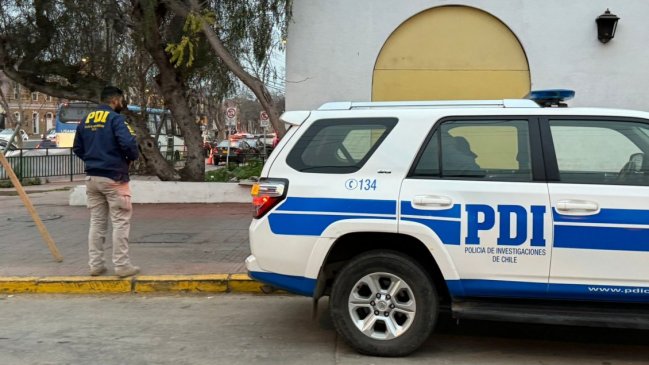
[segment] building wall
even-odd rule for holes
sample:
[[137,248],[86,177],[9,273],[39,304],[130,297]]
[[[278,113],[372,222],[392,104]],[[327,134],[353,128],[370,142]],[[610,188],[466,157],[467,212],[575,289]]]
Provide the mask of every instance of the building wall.
[[[24,87],[19,86],[18,90],[19,97],[17,98],[14,90],[16,83],[7,78],[4,74],[0,73],[0,85],[8,103],[9,111],[1,111],[9,115],[5,120],[6,128],[14,128],[15,115],[19,115],[22,122],[22,129],[26,131],[30,136],[37,137],[46,133],[48,129],[55,127],[55,119],[58,106],[61,101],[57,98],[48,96],[39,92],[33,93]],[[48,116],[51,116],[51,120],[48,124]]]
[[[620,3],[601,0],[543,0],[411,0],[407,1],[373,0],[301,0],[294,3],[294,17],[289,29],[287,48],[286,102],[287,110],[312,109],[328,101],[370,101],[372,96],[372,76],[377,58],[386,40],[403,22],[424,10],[443,5],[462,5],[476,7],[495,16],[508,26],[519,40],[528,58],[532,89],[567,88],[576,90],[577,95],[570,106],[598,106],[649,110],[647,87],[649,83],[649,68],[645,65],[649,57],[649,48],[645,45],[649,36],[649,23],[645,20],[649,11],[649,0],[626,0]],[[606,45],[598,41],[595,19],[608,8],[620,18],[615,38]],[[444,37],[444,34],[431,34],[430,37]]]

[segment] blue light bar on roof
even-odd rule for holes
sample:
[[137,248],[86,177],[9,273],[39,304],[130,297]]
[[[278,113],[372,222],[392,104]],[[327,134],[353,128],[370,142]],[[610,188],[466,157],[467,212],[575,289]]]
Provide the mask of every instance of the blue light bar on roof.
[[564,102],[571,99],[575,97],[575,91],[566,89],[550,89],[546,90],[539,90],[531,91],[527,97],[527,98],[532,100],[543,107],[557,106],[562,107],[568,106]]

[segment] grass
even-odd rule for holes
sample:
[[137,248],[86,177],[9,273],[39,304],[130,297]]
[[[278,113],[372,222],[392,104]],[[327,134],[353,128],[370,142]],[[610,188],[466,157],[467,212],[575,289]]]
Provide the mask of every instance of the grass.
[[238,181],[260,176],[263,165],[260,161],[252,160],[245,165],[237,165],[233,163],[230,164],[226,167],[216,170],[207,172],[205,176],[205,181],[210,182],[230,182],[234,177]]
[[[38,178],[26,178],[22,179],[21,184],[24,186],[37,185],[41,185],[42,183],[40,179]],[[13,187],[12,181],[8,180],[0,180],[0,188],[9,188]]]

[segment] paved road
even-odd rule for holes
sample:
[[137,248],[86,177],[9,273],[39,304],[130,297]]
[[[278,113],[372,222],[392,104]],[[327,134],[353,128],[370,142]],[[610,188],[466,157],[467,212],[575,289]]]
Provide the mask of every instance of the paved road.
[[359,356],[337,338],[323,303],[318,321],[311,320],[309,299],[299,297],[223,295],[209,296],[72,296],[24,295],[9,297],[0,295],[0,365],[39,364],[291,364],[499,364],[559,364],[582,365],[649,364],[649,337],[646,332],[480,322],[462,322],[458,327],[453,321],[446,321],[421,350],[408,358],[388,359]]

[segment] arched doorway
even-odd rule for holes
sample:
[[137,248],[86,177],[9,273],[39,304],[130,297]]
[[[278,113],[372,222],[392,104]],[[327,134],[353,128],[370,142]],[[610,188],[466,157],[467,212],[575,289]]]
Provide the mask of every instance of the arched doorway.
[[530,73],[526,55],[518,39],[508,27],[493,15],[478,9],[464,6],[443,6],[427,10],[416,15],[401,24],[387,39],[377,59],[373,74],[372,101],[405,100],[495,99],[524,97],[530,90]]

